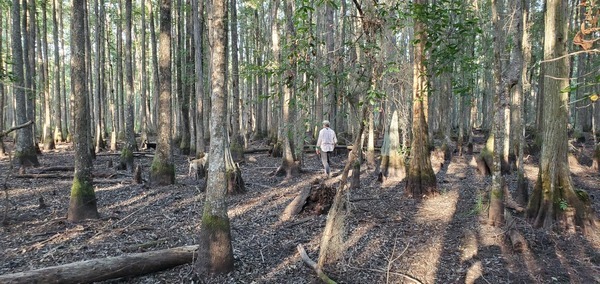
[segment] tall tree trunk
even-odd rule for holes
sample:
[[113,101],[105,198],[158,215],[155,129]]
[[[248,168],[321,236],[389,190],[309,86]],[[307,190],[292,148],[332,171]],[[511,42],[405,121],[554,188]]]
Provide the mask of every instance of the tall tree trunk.
[[567,160],[568,142],[567,132],[568,114],[568,92],[561,91],[569,86],[569,61],[566,46],[568,40],[567,15],[564,11],[568,8],[566,0],[548,0],[546,6],[544,36],[544,60],[542,67],[546,75],[543,80],[544,90],[547,94],[553,94],[544,97],[543,106],[542,149],[540,161],[538,178],[528,206],[528,216],[533,219],[535,226],[550,229],[557,225],[561,229],[572,231],[577,225],[584,231],[594,223],[595,216],[590,212],[589,201],[589,195],[583,191],[576,191],[573,185]]
[[171,101],[171,25],[171,0],[161,0],[160,5],[160,13],[159,60],[160,66],[159,71],[160,93],[158,109],[158,115],[157,149],[152,163],[150,175],[150,183],[157,185],[167,185],[175,183],[175,168],[173,160],[173,156],[171,132],[172,124],[171,118],[172,114]]
[[61,89],[61,67],[62,61],[60,58],[60,51],[61,49],[59,43],[59,31],[58,33],[59,28],[57,19],[58,1],[60,0],[53,0],[52,21],[53,19],[53,42],[55,47],[54,50],[54,98],[53,102],[55,127],[54,130],[54,138],[55,142],[63,142],[64,140],[62,124],[63,116],[62,117],[61,98],[62,94]]
[[156,31],[154,22],[155,18],[152,6],[152,1],[147,2],[149,6],[150,22],[150,38],[152,51],[151,54],[152,61],[153,89],[153,100],[152,105],[153,115],[150,116],[155,119],[152,124],[152,128],[155,132],[157,129],[157,121],[159,116],[158,109],[159,99],[160,95],[159,70],[158,56],[157,47],[158,42],[156,38]]
[[[432,195],[437,193],[437,181],[431,165],[427,122],[426,118],[427,110],[428,78],[425,61],[426,61],[425,47],[427,38],[426,37],[424,23],[416,15],[414,18],[414,32],[417,42],[414,47],[413,82],[413,111],[411,148],[409,161],[407,172],[407,182],[405,192],[406,195],[416,198],[420,198],[425,195]],[[414,5],[428,5],[427,0],[417,0]]]
[[227,176],[229,175],[226,163],[226,153],[229,148],[227,134],[226,99],[226,84],[225,79],[226,67],[225,63],[226,59],[226,24],[227,4],[225,0],[213,0],[209,12],[209,33],[211,45],[211,59],[212,63],[211,78],[212,89],[211,96],[211,107],[212,113],[210,121],[210,148],[206,196],[199,236],[199,247],[198,260],[196,264],[196,272],[201,275],[223,274],[232,271],[234,267],[233,248],[232,250],[230,222],[227,213],[227,205],[225,201],[227,189]]
[[494,66],[493,70],[495,91],[494,107],[494,111],[492,128],[493,138],[492,165],[490,168],[492,176],[492,182],[490,190],[490,205],[488,215],[489,224],[496,226],[500,226],[504,224],[504,192],[503,187],[505,182],[502,176],[501,166],[502,162],[504,143],[505,113],[507,110],[507,95],[502,85],[502,65],[501,54],[503,50],[503,34],[502,23],[498,13],[499,8],[498,0],[492,0],[492,19],[495,33],[494,36]]
[[522,38],[515,43],[521,45],[518,51],[521,52],[521,77],[520,84],[518,86],[520,93],[516,102],[514,102],[518,109],[518,122],[514,130],[516,133],[518,143],[517,158],[517,182],[516,199],[518,203],[522,205],[527,204],[529,194],[528,193],[528,183],[525,177],[524,164],[524,148],[526,144],[525,139],[525,127],[526,123],[525,108],[526,108],[525,99],[530,90],[530,84],[528,78],[528,71],[531,59],[531,46],[529,40],[529,34],[528,27],[529,23],[528,19],[529,11],[529,0],[522,0],[521,15],[521,22],[519,26],[517,26],[517,32],[516,36]]
[[190,123],[189,114],[190,96],[187,87],[187,67],[185,45],[185,28],[184,24],[185,20],[185,9],[183,9],[183,5],[179,5],[179,17],[177,21],[179,34],[178,33],[177,60],[177,74],[178,72],[177,81],[177,93],[179,97],[179,101],[180,111],[179,115],[181,119],[180,124],[181,134],[175,136],[181,138],[179,145],[182,154],[187,155],[190,153]]
[[297,176],[299,173],[299,168],[295,160],[293,149],[293,130],[291,126],[293,123],[293,111],[290,107],[292,104],[292,99],[296,76],[294,52],[295,46],[293,42],[295,39],[295,32],[293,20],[293,6],[289,3],[285,2],[284,12],[285,14],[287,26],[286,41],[290,46],[289,53],[286,57],[288,60],[287,68],[284,69],[283,82],[283,90],[282,111],[281,115],[282,121],[281,127],[283,128],[282,143],[282,163],[276,173],[278,175],[284,175],[287,177]]
[[196,114],[195,118],[196,128],[195,127],[196,135],[196,158],[204,154],[205,148],[204,128],[203,117],[203,101],[205,96],[204,92],[203,63],[203,56],[204,48],[202,40],[202,23],[204,7],[204,2],[199,0],[192,0],[192,5],[194,32],[194,45],[195,47],[194,52],[195,82],[196,104]]
[[140,109],[141,119],[140,117],[141,125],[141,137],[140,142],[143,143],[148,140],[148,129],[147,92],[148,78],[147,74],[146,53],[147,46],[146,45],[146,5],[145,0],[141,0],[141,37],[140,41],[141,53],[141,88],[140,101],[141,99]]
[[97,202],[94,190],[92,173],[93,167],[91,154],[89,151],[88,139],[89,127],[89,112],[87,112],[88,97],[87,84],[87,77],[85,63],[85,45],[84,12],[85,0],[73,0],[72,9],[72,22],[71,31],[72,39],[71,54],[72,86],[73,94],[75,102],[74,117],[74,127],[73,138],[75,153],[75,170],[67,218],[70,221],[79,221],[85,219],[95,219],[99,217],[97,209]]
[[[0,133],[3,132],[5,124],[5,110],[4,112],[5,106],[5,87],[3,81],[4,80],[0,80]],[[0,76],[4,76],[5,72],[4,68],[3,49],[3,13],[0,13]],[[4,157],[6,153],[5,146],[2,139],[0,139],[0,157]]]
[[[69,131],[71,119],[70,110],[70,104],[67,103],[66,82],[67,64],[63,64],[61,70],[60,75],[61,93],[60,98],[62,103],[61,114],[61,123],[63,142],[69,138]],[[63,1],[58,0],[58,7],[59,29],[60,47],[65,48],[65,42],[64,31],[65,29],[63,17]],[[64,54],[62,59],[64,62]]]
[[55,149],[55,143],[52,134],[52,115],[51,111],[52,107],[52,99],[50,91],[49,72],[48,38],[47,29],[47,2],[41,2],[42,16],[42,30],[40,34],[41,40],[42,42],[39,54],[41,59],[41,69],[40,84],[43,88],[44,100],[44,114],[43,137],[43,141],[45,150],[50,150]]
[[133,81],[132,40],[132,0],[125,0],[125,64],[126,82],[127,86],[126,90],[125,131],[125,145],[122,151],[120,159],[120,168],[133,172],[134,162],[133,152],[136,150],[137,146],[135,139],[134,124],[134,86]]
[[95,125],[95,153],[99,152],[106,147],[104,140],[104,132],[102,126],[101,103],[102,93],[102,74],[104,73],[104,69],[101,63],[102,62],[101,57],[102,52],[101,51],[104,45],[102,44],[104,20],[104,2],[99,3],[98,0],[94,0],[94,7],[96,18],[95,44],[96,48],[95,65],[94,70],[96,70],[95,79],[96,85],[94,95],[96,103],[94,106],[94,112],[96,120],[94,121]]
[[[35,0],[23,0],[23,7],[26,14],[23,16],[23,29],[25,32],[23,39],[23,51],[26,56],[24,57],[25,71],[25,76],[27,119],[35,122],[37,117],[36,112],[36,107],[35,103],[37,95],[37,85],[36,83],[37,73],[35,61],[36,56],[35,52],[36,40],[36,4]],[[36,137],[37,129],[35,123],[32,127],[32,135],[31,137],[34,149],[39,150]],[[37,125],[42,125],[42,123],[37,123]]]
[[[13,62],[12,66],[13,80],[14,85],[13,90],[16,106],[16,119],[17,125],[25,124],[30,119],[27,115],[27,93],[25,92],[24,71],[23,49],[21,43],[22,36],[21,34],[20,5],[19,0],[13,0],[11,13],[12,15],[12,36],[11,40],[12,46],[12,58]],[[38,166],[39,164],[35,148],[33,144],[33,131],[31,127],[26,127],[18,130],[17,135],[18,138],[16,142],[15,157],[18,163],[21,167]]]
[[230,9],[231,21],[230,19],[231,26],[230,30],[231,36],[231,81],[232,91],[231,104],[232,108],[231,117],[232,132],[231,147],[231,151],[234,161],[244,161],[244,142],[240,125],[240,87],[239,64],[238,30],[237,9],[236,0],[230,0]]

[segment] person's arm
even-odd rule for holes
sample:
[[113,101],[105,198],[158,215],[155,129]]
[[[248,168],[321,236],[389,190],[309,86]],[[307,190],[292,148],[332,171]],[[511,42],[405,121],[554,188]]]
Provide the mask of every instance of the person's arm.
[[322,131],[320,131],[319,134],[316,146],[316,153],[319,154],[320,154],[320,147],[322,143]]

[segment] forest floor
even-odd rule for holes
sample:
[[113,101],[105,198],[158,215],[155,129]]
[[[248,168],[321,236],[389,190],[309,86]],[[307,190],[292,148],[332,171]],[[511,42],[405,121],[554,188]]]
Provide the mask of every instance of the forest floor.
[[[491,178],[479,176],[472,155],[455,156],[441,167],[439,162],[434,163],[440,195],[420,200],[403,197],[404,181],[390,179],[380,184],[373,171],[363,170],[360,188],[351,192],[351,214],[347,220],[347,238],[345,255],[337,264],[326,267],[326,274],[341,283],[600,283],[600,234],[598,229],[585,236],[578,233],[562,235],[533,228],[522,216],[515,215],[514,227],[524,235],[527,245],[523,252],[514,252],[505,229],[486,225],[485,193]],[[52,172],[33,178],[20,178],[15,170],[7,179],[8,199],[0,192],[0,218],[7,214],[6,224],[0,226],[0,275],[97,258],[197,244],[198,233],[203,204],[202,182],[188,176],[188,163],[186,156],[176,155],[176,185],[155,188],[133,183],[129,173],[108,168],[109,159],[118,164],[118,156],[101,153],[94,162],[95,185],[101,219],[75,223],[67,222],[66,217],[73,172]],[[316,260],[326,216],[303,213],[287,221],[280,220],[283,211],[301,190],[322,177],[320,162],[313,152],[305,156],[304,173],[297,178],[287,179],[271,175],[281,161],[264,153],[246,155],[247,162],[241,165],[247,193],[228,198],[235,258],[235,271],[227,275],[200,281],[206,283],[320,283],[313,271],[304,265],[296,249],[297,244],[303,244],[311,258]],[[134,278],[110,280],[104,283],[192,283],[193,263],[164,271]],[[572,166],[574,185],[589,192],[596,212],[600,212],[600,175],[585,164]],[[58,150],[45,152],[40,156],[41,168],[28,170],[27,174],[40,173],[43,168],[73,166],[73,153],[68,144],[60,144]],[[537,158],[530,156],[526,160],[526,173],[531,189],[537,175]],[[345,158],[337,155],[333,158],[334,178],[339,181]],[[152,159],[145,154],[135,158],[142,167],[145,180]],[[8,158],[1,158],[0,175],[2,184],[9,171]],[[506,177],[513,189],[517,179],[514,174]],[[583,152],[591,151],[591,145],[586,145]],[[46,206],[40,209],[40,198]]]

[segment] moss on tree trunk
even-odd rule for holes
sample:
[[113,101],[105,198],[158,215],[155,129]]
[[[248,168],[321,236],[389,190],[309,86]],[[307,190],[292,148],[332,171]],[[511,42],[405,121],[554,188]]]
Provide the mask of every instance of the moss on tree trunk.
[[97,209],[97,202],[92,182],[91,180],[81,179],[75,176],[71,190],[70,204],[69,207],[67,217],[69,221],[78,221],[88,219],[95,219],[100,218]]
[[169,163],[165,161],[154,159],[151,166],[150,175],[150,183],[153,185],[158,185],[160,186],[174,184],[175,182],[175,169],[174,165]]
[[29,148],[15,151],[15,152],[14,156],[19,166],[24,167],[36,167],[40,165],[39,162],[35,148],[31,147],[33,148]]
[[130,172],[133,172],[134,159],[133,150],[129,147],[125,147],[124,149],[123,147],[120,157],[120,163],[118,169],[122,170],[126,170]]
[[226,273],[233,270],[234,266],[233,251],[231,243],[230,223],[228,218],[224,218],[219,216],[210,214],[209,206],[205,206],[205,211],[202,218],[202,223],[200,229],[199,246],[197,262],[198,273],[205,275],[209,275]]

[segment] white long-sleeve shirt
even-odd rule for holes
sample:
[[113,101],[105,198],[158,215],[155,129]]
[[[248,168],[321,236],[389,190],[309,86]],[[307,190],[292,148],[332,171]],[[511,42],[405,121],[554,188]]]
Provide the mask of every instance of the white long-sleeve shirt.
[[333,151],[337,142],[337,139],[335,131],[328,127],[324,127],[326,128],[321,129],[319,133],[318,141],[316,146],[320,148],[322,152],[329,152]]

